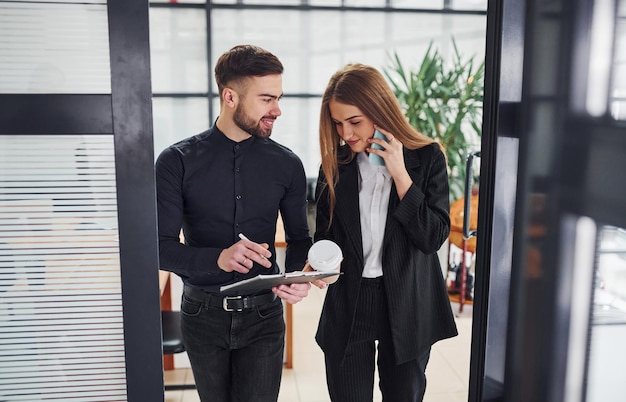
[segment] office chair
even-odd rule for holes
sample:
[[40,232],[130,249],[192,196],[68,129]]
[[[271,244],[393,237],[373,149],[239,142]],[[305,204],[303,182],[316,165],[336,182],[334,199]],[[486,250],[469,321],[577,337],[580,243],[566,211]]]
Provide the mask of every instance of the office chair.
[[[163,351],[164,354],[173,354],[185,352],[185,348],[182,339],[182,335],[180,327],[181,319],[181,315],[180,311],[163,311],[162,309],[161,314],[162,321]],[[165,386],[165,391],[179,390],[196,389],[195,384],[169,384]]]

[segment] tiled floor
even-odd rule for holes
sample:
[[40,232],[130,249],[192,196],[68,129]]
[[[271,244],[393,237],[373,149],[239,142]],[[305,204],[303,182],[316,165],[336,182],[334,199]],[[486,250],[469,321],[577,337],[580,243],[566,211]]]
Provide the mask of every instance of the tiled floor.
[[[329,402],[325,381],[323,355],[314,340],[314,336],[325,292],[316,288],[312,288],[308,298],[293,307],[294,349],[293,369],[284,369],[279,402]],[[467,390],[469,374],[472,305],[465,305],[461,314],[458,304],[453,304],[453,310],[457,317],[459,336],[439,342],[433,347],[427,373],[428,385],[424,402],[467,402]],[[165,402],[200,402],[195,390],[189,391],[167,391],[165,397]],[[166,372],[165,383],[178,382],[193,378],[189,369],[177,369]],[[375,389],[375,401],[381,401],[380,393]]]

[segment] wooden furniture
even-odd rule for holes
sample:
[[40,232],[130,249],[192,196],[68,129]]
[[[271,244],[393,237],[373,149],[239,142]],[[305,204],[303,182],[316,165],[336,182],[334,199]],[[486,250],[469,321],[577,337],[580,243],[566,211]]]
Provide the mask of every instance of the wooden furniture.
[[[285,368],[292,368],[293,366],[293,305],[289,303],[286,303],[285,310],[285,322],[286,326],[285,341]],[[279,215],[276,228],[275,249],[286,249],[287,244],[286,243],[283,223],[280,214]]]
[[[466,256],[466,252],[475,253],[476,247],[476,236],[469,239],[465,238],[463,232],[464,208],[464,198],[460,198],[451,204],[450,209],[450,217],[451,225],[449,239],[449,247],[453,244],[462,250],[461,266],[456,276],[455,281],[460,281],[459,292],[459,312],[463,313],[463,307],[466,302],[466,279],[467,281],[466,272],[467,266]],[[477,229],[478,194],[474,193],[471,197],[471,201],[470,231]],[[450,267],[450,247],[448,250],[448,270]]]
[[159,282],[161,306],[161,310],[171,310],[171,293],[170,288],[171,284],[170,279],[171,274],[167,271],[159,270]]
[[[159,277],[160,299],[160,305],[161,311],[171,311],[171,273],[167,271],[159,270]],[[164,354],[163,358],[164,370],[170,370],[174,369],[174,358],[173,354]]]

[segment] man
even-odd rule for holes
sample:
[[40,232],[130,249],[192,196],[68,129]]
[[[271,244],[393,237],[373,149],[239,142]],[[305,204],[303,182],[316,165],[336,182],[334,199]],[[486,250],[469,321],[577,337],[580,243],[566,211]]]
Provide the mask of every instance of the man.
[[[181,307],[183,337],[201,400],[214,402],[227,401],[277,401],[282,372],[285,326],[281,299],[294,304],[307,296],[311,284],[284,285],[253,294],[224,295],[219,287],[263,274],[279,273],[275,258],[274,240],[278,211],[282,215],[287,243],[286,271],[303,270],[311,240],[306,215],[306,178],[301,160],[288,149],[269,139],[276,119],[281,113],[278,103],[282,96],[282,65],[276,56],[256,46],[243,45],[234,47],[219,58],[215,68],[215,77],[220,95],[220,114],[212,128],[171,146],[163,151],[156,162],[160,262],[161,268],[178,274],[184,283]],[[179,235],[182,227],[185,244],[180,244]]]

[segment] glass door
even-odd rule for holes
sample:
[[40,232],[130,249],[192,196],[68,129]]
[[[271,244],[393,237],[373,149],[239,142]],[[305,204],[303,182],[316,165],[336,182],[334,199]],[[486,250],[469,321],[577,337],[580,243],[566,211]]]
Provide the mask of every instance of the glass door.
[[545,1],[529,0],[527,4],[522,97],[520,120],[520,159],[517,191],[509,315],[503,401],[623,401],[623,371],[620,366],[626,356],[623,338],[626,334],[626,182],[624,175],[626,169],[626,0],[599,0]]
[[626,358],[626,345],[623,341],[626,337],[626,229],[612,226],[605,226],[601,228],[597,250],[597,265],[594,274],[594,291],[590,330],[588,373],[588,383],[586,394],[588,401],[609,401],[619,399],[623,385],[623,370],[622,365]]

